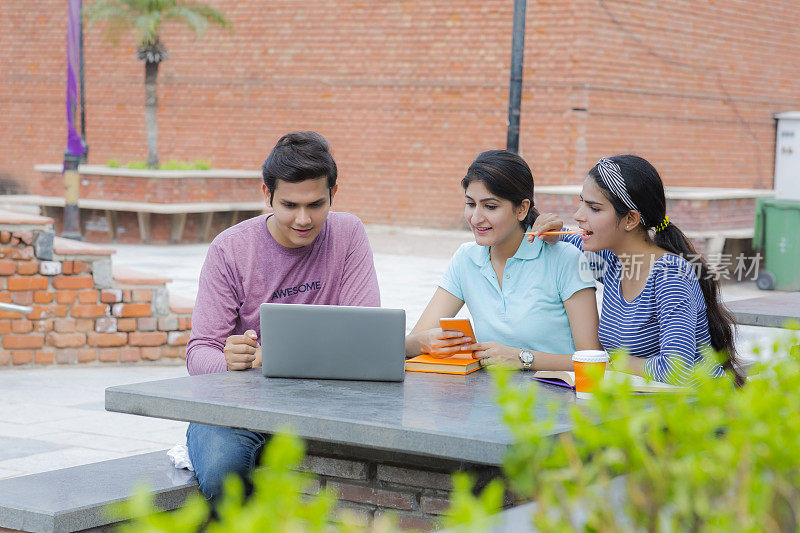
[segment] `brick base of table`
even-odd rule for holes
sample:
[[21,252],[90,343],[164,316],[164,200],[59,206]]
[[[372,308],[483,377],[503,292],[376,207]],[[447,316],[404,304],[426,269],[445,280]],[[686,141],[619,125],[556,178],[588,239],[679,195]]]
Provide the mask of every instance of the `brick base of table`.
[[[345,511],[361,525],[368,526],[376,519],[388,513],[394,514],[401,529],[433,530],[450,505],[451,479],[452,472],[461,471],[470,472],[476,478],[476,488],[481,489],[494,478],[502,477],[502,470],[496,467],[453,461],[440,460],[318,442],[310,442],[303,470],[315,475],[316,481],[308,488],[307,494],[315,494],[326,489],[335,489],[339,500],[338,511]],[[509,492],[504,501],[506,507],[519,503]]]

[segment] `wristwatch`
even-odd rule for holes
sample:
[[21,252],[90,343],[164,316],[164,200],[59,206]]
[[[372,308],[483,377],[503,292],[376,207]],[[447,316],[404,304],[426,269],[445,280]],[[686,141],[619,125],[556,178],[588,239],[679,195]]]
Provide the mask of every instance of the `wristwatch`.
[[534,356],[532,352],[528,350],[522,349],[518,356],[522,364],[523,371],[531,370],[534,360]]

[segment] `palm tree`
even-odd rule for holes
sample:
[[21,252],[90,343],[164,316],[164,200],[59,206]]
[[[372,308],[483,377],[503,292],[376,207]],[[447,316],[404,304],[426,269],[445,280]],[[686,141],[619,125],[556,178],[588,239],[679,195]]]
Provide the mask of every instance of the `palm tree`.
[[136,57],[145,63],[145,111],[148,152],[147,165],[151,168],[158,168],[157,137],[157,79],[159,64],[168,58],[168,53],[160,38],[161,24],[168,20],[176,20],[184,22],[200,36],[211,22],[227,28],[232,27],[224,15],[210,6],[201,3],[178,0],[96,0],[86,9],[87,23],[90,26],[96,22],[105,22],[109,37],[116,43],[122,32],[135,27],[139,41]]

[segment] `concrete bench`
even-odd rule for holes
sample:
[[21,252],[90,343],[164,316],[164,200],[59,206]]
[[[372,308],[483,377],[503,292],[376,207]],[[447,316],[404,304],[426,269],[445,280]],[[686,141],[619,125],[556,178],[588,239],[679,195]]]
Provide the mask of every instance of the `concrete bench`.
[[155,504],[165,510],[173,510],[179,507],[189,495],[197,490],[197,482],[193,472],[174,468],[164,450],[150,453],[24,476],[0,480],[0,531],[53,532],[70,532],[102,527],[131,517],[112,518],[105,512],[108,505],[124,501],[130,498],[141,484],[146,485],[155,497]]
[[746,228],[723,229],[702,231],[690,230],[685,231],[685,234],[688,239],[696,241],[705,241],[704,254],[709,265],[713,267],[719,266],[719,262],[727,240],[735,240],[746,241],[748,246],[752,240],[754,233],[754,227],[748,227]]
[[[109,234],[112,241],[116,241],[118,234],[117,211],[137,212],[140,234],[143,242],[150,242],[150,214],[165,214],[170,216],[170,240],[175,243],[180,242],[184,230],[187,214],[192,213],[202,213],[201,234],[205,241],[209,241],[213,214],[217,212],[231,212],[230,226],[238,222],[239,213],[250,211],[262,211],[265,207],[264,202],[208,202],[174,203],[143,202],[81,198],[78,201],[78,208],[104,211],[108,222]],[[1,195],[0,206],[12,209],[21,206],[34,206],[40,208],[45,215],[52,217],[53,213],[48,212],[49,208],[65,207],[65,199],[61,197],[34,195]]]

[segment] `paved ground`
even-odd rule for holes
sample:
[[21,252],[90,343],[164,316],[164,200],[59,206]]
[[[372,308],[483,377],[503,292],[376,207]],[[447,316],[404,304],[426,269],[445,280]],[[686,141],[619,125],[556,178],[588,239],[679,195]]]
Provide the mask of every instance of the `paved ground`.
[[[107,386],[184,376],[186,372],[184,366],[125,366],[115,365],[40,369],[9,369],[0,371],[0,478],[10,477],[168,448],[184,439],[186,423],[104,412],[104,390]],[[384,307],[406,308],[408,329],[413,326],[434,290],[436,282],[459,244],[472,239],[468,233],[379,227],[369,227]],[[194,299],[197,280],[208,245],[162,246],[117,245],[113,261],[117,264],[172,277],[169,291]],[[755,296],[759,293],[751,282],[725,286],[723,292],[726,301]],[[762,341],[772,331],[762,328],[741,328],[740,344],[747,352],[752,343]]]

